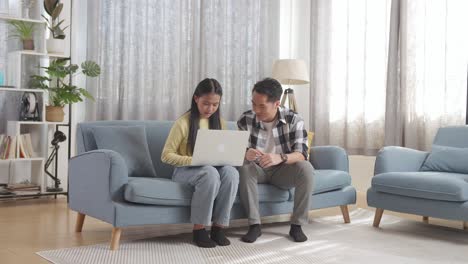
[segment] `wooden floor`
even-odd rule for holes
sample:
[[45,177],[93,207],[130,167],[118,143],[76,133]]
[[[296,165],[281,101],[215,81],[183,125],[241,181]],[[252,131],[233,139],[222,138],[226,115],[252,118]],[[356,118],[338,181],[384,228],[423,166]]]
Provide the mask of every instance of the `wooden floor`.
[[[50,263],[35,254],[35,252],[44,250],[73,247],[101,243],[109,243],[112,226],[96,219],[90,217],[86,217],[82,233],[75,233],[74,228],[76,217],[76,213],[68,209],[66,199],[62,197],[57,199],[49,198],[0,202],[0,264],[37,263]],[[123,229],[122,240],[129,240],[168,235],[187,232],[191,232],[191,224],[182,225],[158,225]],[[330,209],[311,211],[311,217],[341,214],[340,207]],[[457,228],[461,228],[461,222],[439,220],[439,224],[446,225]],[[364,195],[358,195],[357,207],[366,208],[366,204]],[[285,221],[286,216],[269,218],[264,222]],[[246,225],[245,220],[235,222],[232,226]],[[416,220],[422,217],[403,215]],[[349,211],[353,210],[356,206],[350,206]]]

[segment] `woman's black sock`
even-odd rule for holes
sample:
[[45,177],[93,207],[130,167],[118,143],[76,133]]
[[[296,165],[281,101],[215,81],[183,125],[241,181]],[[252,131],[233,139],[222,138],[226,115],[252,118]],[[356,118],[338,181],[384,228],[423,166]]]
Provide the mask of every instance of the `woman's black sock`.
[[193,230],[193,240],[196,245],[200,247],[207,248],[212,248],[216,246],[216,243],[212,240],[209,238],[208,233],[204,228],[203,229],[195,230]]

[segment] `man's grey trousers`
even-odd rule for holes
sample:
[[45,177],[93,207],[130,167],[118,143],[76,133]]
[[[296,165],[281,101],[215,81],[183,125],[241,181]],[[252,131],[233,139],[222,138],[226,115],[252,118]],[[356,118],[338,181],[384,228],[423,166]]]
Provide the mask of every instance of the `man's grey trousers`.
[[246,161],[243,166],[239,167],[240,185],[239,183],[240,199],[245,210],[248,215],[248,219],[249,225],[260,224],[259,204],[258,193],[258,183],[269,183],[282,189],[286,189],[295,188],[293,213],[291,219],[291,224],[303,225],[308,223],[308,214],[311,204],[311,198],[313,190],[313,183],[314,169],[310,162],[306,161],[302,161],[291,164],[281,164],[264,169],[255,163]]

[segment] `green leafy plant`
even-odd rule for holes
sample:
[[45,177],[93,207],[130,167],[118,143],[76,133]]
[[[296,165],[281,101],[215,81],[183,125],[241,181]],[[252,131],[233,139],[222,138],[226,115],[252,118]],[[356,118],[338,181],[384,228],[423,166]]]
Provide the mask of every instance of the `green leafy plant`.
[[13,29],[11,37],[16,37],[22,40],[32,40],[35,29],[35,24],[30,22],[20,21],[11,20],[7,22],[12,26],[13,26]]
[[89,77],[95,77],[99,75],[101,70],[99,65],[92,61],[86,61],[81,64],[81,71],[79,73],[80,67],[75,64],[68,64],[69,58],[64,59],[58,59],[51,61],[49,67],[40,67],[44,69],[48,76],[35,75],[31,76],[31,86],[49,91],[50,102],[48,103],[52,106],[58,106],[62,107],[66,105],[83,101],[86,98],[94,100],[93,96],[85,89],[70,84],[67,77],[73,76],[81,73]]
[[50,17],[50,19],[46,18],[43,14],[42,17],[46,20],[48,28],[52,34],[52,37],[56,39],[64,39],[65,35],[64,31],[68,26],[62,28],[62,25],[64,21],[59,19],[60,14],[63,8],[63,4],[62,2],[61,4],[59,0],[44,0],[44,8],[47,13]]

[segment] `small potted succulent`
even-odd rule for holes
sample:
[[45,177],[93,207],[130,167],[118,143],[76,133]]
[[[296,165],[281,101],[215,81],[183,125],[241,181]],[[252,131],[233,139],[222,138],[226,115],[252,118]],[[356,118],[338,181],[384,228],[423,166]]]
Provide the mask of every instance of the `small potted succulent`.
[[34,41],[33,37],[35,29],[35,24],[30,22],[11,20],[7,22],[13,27],[11,37],[19,38],[22,42],[24,51],[25,50],[34,50]]
[[31,76],[31,87],[43,89],[49,91],[49,102],[46,108],[46,120],[53,122],[62,122],[64,118],[64,113],[63,109],[65,105],[74,103],[81,102],[86,98],[94,100],[91,94],[86,89],[77,87],[69,82],[71,76],[81,73],[89,77],[97,77],[100,73],[100,69],[99,65],[92,61],[84,61],[81,65],[81,72],[77,72],[80,68],[77,64],[68,64],[69,58],[51,60],[49,67],[40,67],[44,69],[48,76],[36,75]]
[[60,3],[60,0],[44,0],[44,9],[50,18],[43,15],[41,16],[47,21],[47,26],[50,32],[50,36],[47,40],[47,51],[50,53],[64,53],[64,47],[65,45],[64,40],[66,36],[64,32],[68,26],[64,27],[63,26],[64,19],[60,20],[59,17],[63,8],[63,3]]

